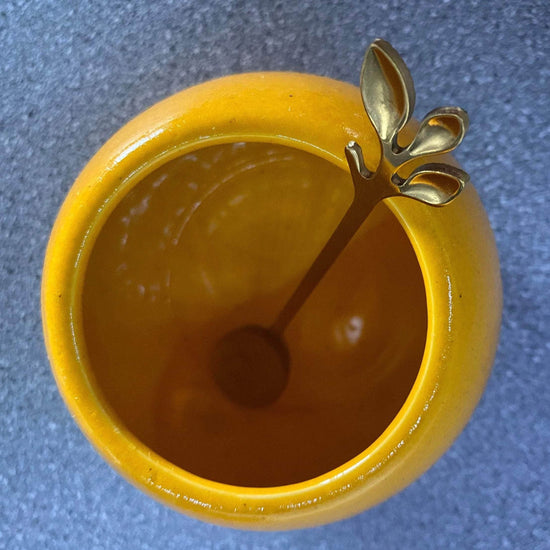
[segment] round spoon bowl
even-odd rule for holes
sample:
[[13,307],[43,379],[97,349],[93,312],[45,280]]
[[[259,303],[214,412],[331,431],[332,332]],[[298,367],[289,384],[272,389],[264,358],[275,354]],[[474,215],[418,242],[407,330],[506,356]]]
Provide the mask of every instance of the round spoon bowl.
[[290,358],[286,345],[281,336],[259,325],[249,325],[232,330],[227,334],[215,345],[211,358],[211,366],[215,381],[227,398],[240,405],[251,408],[264,407],[271,405],[279,398],[287,386],[289,374]]

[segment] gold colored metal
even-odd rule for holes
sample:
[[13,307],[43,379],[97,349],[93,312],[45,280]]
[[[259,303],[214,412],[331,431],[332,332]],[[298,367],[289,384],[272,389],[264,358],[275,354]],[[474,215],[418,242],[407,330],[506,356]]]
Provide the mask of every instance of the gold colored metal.
[[345,151],[355,190],[353,201],[340,223],[272,325],[271,331],[281,335],[338,256],[380,200],[391,197],[405,196],[432,206],[443,206],[456,198],[469,180],[468,174],[452,165],[430,162],[414,169],[404,178],[399,173],[412,159],[449,152],[460,144],[468,128],[468,115],[463,109],[456,107],[442,107],[429,112],[421,123],[415,137],[407,147],[401,147],[398,143],[398,135],[410,119],[414,109],[415,93],[413,81],[407,66],[393,47],[384,40],[376,39],[366,52],[361,72],[360,88],[365,109],[378,135],[382,153],[377,169],[372,173],[366,168],[360,146],[355,142],[349,142]]
[[268,405],[277,399],[286,386],[289,373],[290,357],[283,338],[284,331],[337,258],[377,204],[385,198],[402,196],[411,198],[432,206],[441,206],[449,203],[461,192],[469,179],[465,172],[447,164],[430,162],[411,169],[405,178],[399,174],[413,159],[449,152],[462,141],[468,126],[468,117],[465,111],[456,107],[443,107],[430,112],[421,123],[415,137],[407,147],[401,147],[398,142],[399,133],[411,118],[415,101],[413,80],[403,60],[388,42],[376,39],[366,52],[361,72],[360,88],[364,106],[378,136],[382,153],[376,170],[372,172],[366,168],[360,145],[351,141],[346,147],[345,152],[354,185],[354,198],[343,218],[269,329],[254,325],[239,328],[225,335],[217,345],[212,358],[212,369],[218,385],[231,400],[247,407],[259,407]]

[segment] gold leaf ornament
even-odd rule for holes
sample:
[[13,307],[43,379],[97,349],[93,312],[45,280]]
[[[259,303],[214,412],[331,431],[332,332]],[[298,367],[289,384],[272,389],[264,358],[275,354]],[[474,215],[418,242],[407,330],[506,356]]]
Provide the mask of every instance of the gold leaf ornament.
[[441,107],[430,112],[423,120],[414,139],[407,148],[408,153],[411,158],[426,155],[449,152],[456,148],[461,142],[469,126],[469,121],[467,112],[459,107]]
[[[408,166],[412,159],[443,154],[453,150],[461,143],[470,124],[466,111],[458,107],[440,107],[428,113],[421,123],[415,136],[407,147],[398,146],[398,135],[412,116],[415,102],[415,92],[412,77],[405,63],[396,50],[388,42],[377,38],[367,50],[361,70],[360,90],[366,112],[378,136],[382,153],[377,169],[371,173],[365,167],[360,146],[354,142],[347,145],[346,154],[356,189],[379,197],[405,196],[432,206],[444,206],[458,196],[469,180],[468,174],[460,169],[432,158],[425,164],[412,170]],[[371,191],[362,190],[367,180]]]
[[413,112],[415,103],[415,93],[413,81],[407,66],[394,48],[387,42],[381,39],[376,39],[367,50],[361,71],[361,90],[363,102],[367,113],[381,140],[385,142],[390,142],[394,141],[398,133],[406,124]]
[[437,163],[430,163],[419,167],[413,171],[409,177],[399,184],[400,195],[408,197],[433,206],[442,206],[449,203],[462,191],[469,180],[468,174],[460,169],[450,165]]

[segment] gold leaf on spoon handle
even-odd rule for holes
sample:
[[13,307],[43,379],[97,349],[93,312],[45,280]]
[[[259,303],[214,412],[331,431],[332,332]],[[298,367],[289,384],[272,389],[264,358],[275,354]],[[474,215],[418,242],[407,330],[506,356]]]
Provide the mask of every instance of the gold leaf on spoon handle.
[[381,39],[376,39],[367,50],[361,70],[360,88],[365,109],[380,139],[384,142],[389,143],[395,140],[398,132],[403,128],[413,112],[415,103],[415,93],[413,81],[409,71],[403,60],[392,46],[387,42]]

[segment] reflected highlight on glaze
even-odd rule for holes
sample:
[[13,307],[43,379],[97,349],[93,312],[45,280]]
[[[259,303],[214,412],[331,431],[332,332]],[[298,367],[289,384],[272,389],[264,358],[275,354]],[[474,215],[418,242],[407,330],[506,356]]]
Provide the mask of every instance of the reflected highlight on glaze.
[[183,469],[215,481],[248,486],[273,486],[297,482],[323,473],[358,455],[384,431],[402,405],[413,384],[421,362],[426,336],[426,301],[420,268],[403,230],[383,203],[376,208],[284,334],[291,357],[290,377],[281,398],[263,409],[245,409],[228,400],[217,386],[207,361],[217,340],[232,329],[253,323],[268,327],[341,218],[351,200],[352,185],[348,174],[316,156],[283,146],[251,143],[209,147],[169,162],[135,186],[110,216],[95,243],[86,274],[83,307],[86,342],[92,370],[103,394],[125,425],[149,447]]

